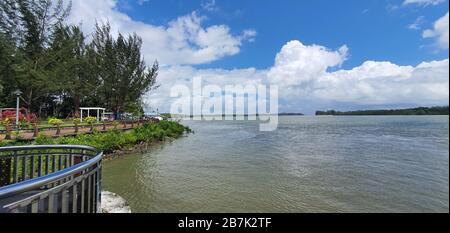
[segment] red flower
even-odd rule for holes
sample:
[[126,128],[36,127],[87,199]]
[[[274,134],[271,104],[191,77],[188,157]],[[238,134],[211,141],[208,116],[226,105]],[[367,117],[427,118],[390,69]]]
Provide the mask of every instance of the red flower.
[[[38,119],[36,115],[34,114],[29,114],[25,115],[22,111],[19,111],[19,121],[23,122],[34,123],[38,121]],[[15,122],[16,118],[16,112],[14,111],[8,110],[6,111],[2,111],[4,112],[0,113],[0,121],[2,121],[8,119],[9,119],[10,122]]]

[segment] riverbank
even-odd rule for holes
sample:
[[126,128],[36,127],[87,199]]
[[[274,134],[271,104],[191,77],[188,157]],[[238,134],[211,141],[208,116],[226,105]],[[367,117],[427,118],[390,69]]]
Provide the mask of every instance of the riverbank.
[[[38,134],[42,134],[46,136],[51,137],[58,138],[56,137],[74,136],[82,134],[87,134],[91,133],[91,128],[99,132],[107,131],[111,129],[129,130],[143,123],[137,122],[123,122],[115,124],[110,122],[106,123],[97,123],[92,125],[85,124],[81,124],[76,127],[72,125],[61,125],[58,133],[57,127],[38,127]],[[27,128],[16,131],[11,132],[11,140],[14,141],[14,140],[33,141],[35,138],[35,133],[33,128]],[[6,140],[6,132],[0,128],[0,141]]]
[[88,145],[103,151],[106,157],[109,158],[146,148],[150,145],[164,141],[167,139],[174,139],[184,135],[186,133],[190,133],[191,129],[176,122],[168,121],[161,121],[157,123],[146,123],[126,131],[115,129],[111,129],[102,132],[94,130],[91,134],[83,134],[74,136],[60,137],[56,138],[50,137],[44,134],[40,134],[34,141],[22,141],[18,140],[10,141],[6,140],[0,141],[0,146],[29,145],[29,144],[36,145],[68,144],[75,145]]
[[125,148],[121,148],[108,153],[103,154],[103,161],[108,161],[124,156],[130,155],[141,154],[149,152],[151,149],[153,147],[164,144],[164,143],[168,143],[174,140],[176,140],[176,138],[166,138],[162,141],[156,140],[157,141],[145,142],[141,142],[132,146],[129,146]]

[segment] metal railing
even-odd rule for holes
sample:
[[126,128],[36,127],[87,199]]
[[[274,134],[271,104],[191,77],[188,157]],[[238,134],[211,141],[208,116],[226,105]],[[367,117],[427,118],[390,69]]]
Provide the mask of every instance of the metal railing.
[[0,212],[51,213],[92,213],[99,212],[100,208],[101,194],[101,166],[102,152],[92,147],[75,145],[37,145],[35,146],[22,146],[0,147]]

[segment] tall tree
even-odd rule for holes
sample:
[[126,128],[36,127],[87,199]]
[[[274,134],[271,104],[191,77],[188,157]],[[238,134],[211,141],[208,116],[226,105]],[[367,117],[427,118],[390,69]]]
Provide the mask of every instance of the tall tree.
[[135,34],[129,35],[126,39],[120,32],[116,40],[111,36],[109,23],[101,26],[97,25],[95,34],[92,42],[94,50],[96,53],[95,66],[95,70],[97,70],[101,85],[100,91],[103,102],[114,112],[117,113],[128,111],[127,106],[134,109],[136,104],[140,104],[140,99],[146,92],[155,87],[156,78],[158,73],[158,63],[155,61],[152,67],[148,68],[145,63],[141,55],[142,39]]
[[[64,20],[68,15],[70,8],[70,4],[65,6],[62,0],[0,0],[0,84],[3,90],[0,94],[1,105],[12,105],[16,99],[10,94],[16,89],[22,89],[22,103],[29,111],[41,113],[64,113],[65,117],[70,111],[77,117],[80,104],[93,105],[101,105],[116,113],[127,111],[132,112],[139,112],[142,108],[142,95],[154,87],[158,71],[158,62],[154,63],[151,67],[147,67],[141,53],[142,41],[140,37],[135,34],[125,36],[119,33],[118,37],[112,37],[109,24],[100,26],[96,24],[96,31],[91,42],[86,45],[86,39],[79,27],[64,24]],[[55,111],[56,107],[65,110]]]
[[41,98],[47,93],[46,88],[48,83],[46,79],[47,75],[47,66],[49,62],[47,54],[47,48],[50,41],[50,37],[57,25],[60,25],[67,16],[70,10],[70,6],[64,6],[63,1],[45,0],[2,0],[0,3],[0,33],[6,36],[8,40],[14,43],[19,50],[16,54],[17,57],[21,57],[24,61],[20,65],[16,67],[16,74],[14,79],[18,88],[23,91],[23,100],[28,110],[35,106],[35,111],[41,104],[33,104],[35,100]]
[[84,34],[78,26],[66,26],[60,25],[55,31],[50,49],[50,53],[52,58],[51,71],[51,76],[55,85],[54,88],[54,92],[57,92],[59,96],[63,96],[67,95],[73,102],[72,115],[79,116],[79,108],[83,99],[95,92],[98,85],[97,79],[90,71],[91,67],[90,62],[91,53],[88,47],[86,46]]
[[0,94],[0,106],[10,106],[15,99],[11,94],[16,87],[15,82],[16,71],[16,67],[21,63],[20,56],[16,56],[17,54],[17,50],[12,42],[8,40],[4,34],[0,33],[0,85],[1,89]]
[[38,51],[46,46],[50,41],[50,36],[56,27],[61,24],[70,12],[71,6],[70,0],[66,6],[62,0],[2,0],[0,3],[0,12],[1,16],[0,25],[0,32],[4,33],[11,40],[15,42],[18,47],[27,47],[31,50],[28,52],[33,52]]

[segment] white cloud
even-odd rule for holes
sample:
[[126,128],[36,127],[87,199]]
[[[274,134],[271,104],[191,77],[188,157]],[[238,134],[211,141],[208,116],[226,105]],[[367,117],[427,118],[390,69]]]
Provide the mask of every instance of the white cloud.
[[401,7],[395,4],[388,4],[386,7],[387,10],[392,12],[397,10]]
[[138,0],[138,5],[142,5],[150,1],[151,0]]
[[299,86],[311,81],[320,76],[324,75],[329,67],[339,66],[347,59],[348,48],[344,45],[337,51],[331,51],[322,46],[316,45],[307,46],[302,44],[299,40],[295,40],[287,43],[276,56],[275,65],[269,70],[270,82],[279,83],[290,86]]
[[216,1],[214,0],[207,0],[206,2],[202,4],[202,8],[207,11],[211,12],[215,12],[219,11],[219,9],[216,4]]
[[415,21],[412,24],[408,25],[408,28],[412,30],[420,30],[423,23],[424,23],[425,19],[425,17],[424,16],[420,16],[418,17],[417,17]]
[[251,29],[246,29],[246,31],[245,29],[240,37],[240,40],[248,40],[249,42],[253,42],[257,34],[257,32],[255,30]]
[[275,64],[268,69],[260,70],[254,68],[229,70],[217,69],[198,69],[188,66],[178,66],[166,67],[161,70],[159,77],[161,88],[155,92],[151,93],[148,99],[152,106],[158,106],[163,111],[174,99],[169,98],[170,88],[176,84],[183,84],[191,86],[193,77],[202,77],[205,83],[216,84],[222,86],[229,84],[275,84],[279,86],[281,112],[288,111],[304,111],[311,114],[315,110],[329,107],[334,108],[343,104],[351,105],[353,109],[363,106],[392,106],[447,105],[449,96],[449,63],[448,59],[440,61],[424,62],[416,66],[401,66],[385,61],[368,61],[350,70],[344,70],[330,71],[330,68],[338,68],[346,59],[348,55],[348,49],[345,45],[334,51],[318,45],[305,45],[298,41],[292,41],[285,44],[275,58]]
[[201,64],[211,62],[227,56],[238,54],[243,42],[250,40],[256,35],[255,31],[250,29],[243,31],[241,35],[233,35],[230,28],[226,25],[214,25],[206,27],[201,24],[205,21],[205,17],[199,16],[196,12],[183,16],[171,21],[165,26],[148,24],[143,22],[134,20],[124,13],[117,10],[117,0],[101,0],[95,1],[73,0],[71,13],[67,20],[71,23],[78,24],[82,24],[83,30],[88,34],[93,32],[95,21],[104,22],[110,22],[113,32],[130,33],[136,32],[143,38],[143,54],[147,60],[158,59],[162,65],[191,64]]
[[437,5],[442,3],[446,1],[447,0],[405,0],[403,3],[404,6],[409,5],[419,5],[424,6],[433,5]]
[[346,60],[348,48],[344,46],[333,52],[323,47],[315,45],[308,46],[295,41],[285,45],[277,56],[275,66],[271,68],[268,74],[269,81],[278,85],[285,90],[280,91],[282,97],[289,101],[304,100],[320,102],[340,102],[351,103],[355,105],[380,104],[380,105],[406,103],[419,105],[424,104],[443,104],[448,103],[448,60],[421,64],[416,67],[410,66],[400,66],[390,62],[368,61],[350,70],[326,71],[341,64]]
[[448,86],[449,81],[448,76],[448,70],[449,66],[448,59],[444,60],[427,63],[427,61],[415,67],[411,66],[401,66],[387,62],[379,62],[369,61],[351,70],[343,70],[327,74],[319,78],[314,94],[314,98],[330,101],[351,103],[357,105],[381,105],[400,104],[423,105],[435,105],[448,104],[449,91]]
[[447,11],[447,14],[439,19],[434,23],[433,29],[430,29],[423,31],[423,37],[426,38],[435,38],[437,46],[442,49],[448,49],[449,47],[449,14]]

